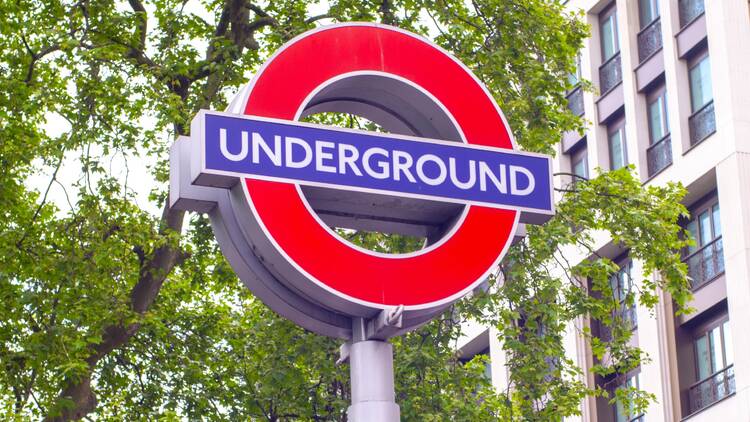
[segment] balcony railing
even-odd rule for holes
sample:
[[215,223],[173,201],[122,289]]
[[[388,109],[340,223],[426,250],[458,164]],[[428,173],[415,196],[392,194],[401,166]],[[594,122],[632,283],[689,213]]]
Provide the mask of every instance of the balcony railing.
[[723,245],[721,235],[701,248],[684,258],[684,262],[688,265],[688,274],[691,279],[691,288],[696,289],[707,283],[723,273],[724,273]]
[[690,413],[696,412],[726,397],[735,392],[735,383],[733,367],[734,366],[730,365],[709,377],[697,383],[690,387],[689,391]]
[[660,19],[658,17],[639,32],[637,37],[638,42],[639,62],[643,62],[657,51],[662,48],[662,39]]
[[672,164],[671,136],[668,134],[661,139],[647,148],[647,160],[648,176],[652,177],[671,164]]
[[682,29],[705,12],[704,0],[679,0],[679,7],[680,25]]
[[716,125],[713,101],[710,101],[689,117],[689,128],[691,145],[695,145],[702,141],[712,134],[716,131]]
[[584,114],[583,91],[581,87],[582,86],[578,86],[567,94],[568,108],[572,113],[578,116],[583,116]]
[[621,60],[620,52],[617,53],[600,66],[599,71],[600,90],[602,95],[604,95],[622,81]]

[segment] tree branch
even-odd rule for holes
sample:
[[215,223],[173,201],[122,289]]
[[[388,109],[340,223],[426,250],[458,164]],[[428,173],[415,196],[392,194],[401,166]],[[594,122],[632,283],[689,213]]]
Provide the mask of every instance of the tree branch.
[[333,14],[329,13],[325,13],[323,14],[322,14],[310,17],[305,20],[305,24],[311,24],[323,19],[332,18],[336,17]]
[[147,12],[140,0],[129,0],[129,4],[135,13],[139,21],[136,30],[136,34],[139,38],[139,42],[138,49],[144,52],[145,48],[148,25],[147,16]]
[[[58,415],[53,416],[49,415],[44,419],[51,422],[66,421],[82,418],[96,408],[96,398],[91,388],[91,380],[94,369],[99,361],[105,356],[126,343],[140,329],[140,323],[134,323],[127,325],[120,323],[104,327],[101,343],[92,346],[91,355],[86,360],[89,368],[86,376],[74,379],[70,379],[58,398],[71,400],[74,404],[72,408],[66,408]],[[156,249],[141,265],[139,280],[130,292],[130,307],[135,313],[142,315],[148,310],[155,300],[167,276],[172,270],[185,256],[175,244],[168,242]],[[184,211],[172,209],[165,202],[159,235],[164,236],[181,232],[185,213]]]

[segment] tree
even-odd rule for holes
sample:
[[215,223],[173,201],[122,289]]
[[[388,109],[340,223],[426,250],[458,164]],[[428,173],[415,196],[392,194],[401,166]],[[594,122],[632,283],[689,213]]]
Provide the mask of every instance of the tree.
[[[566,14],[560,0],[404,1],[365,2],[344,0],[318,4],[284,0],[258,4],[247,0],[63,1],[17,1],[3,3],[0,21],[0,255],[0,416],[5,419],[165,419],[344,420],[349,393],[346,368],[334,365],[338,342],[308,333],[277,317],[240,285],[215,246],[205,216],[190,215],[166,208],[167,150],[175,136],[186,134],[191,117],[201,108],[224,109],[228,98],[271,53],[297,34],[328,21],[374,20],[429,35],[468,64],[492,91],[523,149],[551,153],[564,130],[581,129],[583,122],[566,111],[564,93],[574,57],[588,31],[576,16]],[[565,246],[593,247],[588,229],[606,230],[645,264],[646,271],[660,274],[659,281],[641,280],[641,290],[627,298],[654,308],[656,288],[664,288],[681,307],[689,299],[685,271],[676,253],[684,244],[676,219],[686,211],[678,202],[684,192],[679,185],[643,188],[628,168],[603,174],[568,189],[555,219],[531,230],[526,241],[513,248],[503,264],[500,281],[490,292],[462,301],[426,327],[395,340],[398,400],[405,420],[555,419],[578,412],[578,401],[587,394],[604,394],[581,383],[579,368],[563,356],[562,329],[577,318],[592,316],[614,326],[615,337],[607,343],[583,330],[597,356],[612,357],[594,369],[601,373],[623,372],[645,358],[628,345],[622,321],[608,317],[616,305],[606,281],[616,268],[608,258],[594,259],[573,267],[563,265]],[[462,365],[454,349],[462,319],[477,318],[499,327],[512,372],[512,389],[496,393],[482,376],[481,358]],[[129,185],[128,163],[148,162],[155,185],[147,205],[137,203],[140,186]],[[414,246],[414,239],[371,233],[355,233],[352,240],[395,252]],[[642,407],[650,398],[634,391],[620,397]],[[54,133],[45,126],[50,118],[66,121],[66,129]],[[34,189],[28,180],[43,173],[49,176],[43,189]],[[63,192],[67,205],[58,207],[48,199],[53,191]],[[59,175],[66,171],[81,174],[74,183],[60,183]],[[560,276],[546,270],[553,264],[564,268]],[[141,208],[161,206],[160,215]],[[346,116],[331,119],[345,124]]]

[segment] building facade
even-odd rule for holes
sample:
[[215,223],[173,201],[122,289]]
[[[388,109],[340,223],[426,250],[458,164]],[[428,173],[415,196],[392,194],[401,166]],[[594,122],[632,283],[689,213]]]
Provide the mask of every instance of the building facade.
[[[671,299],[664,295],[655,315],[640,306],[622,309],[634,328],[633,341],[651,357],[649,362],[616,382],[622,385],[636,385],[658,398],[643,415],[628,415],[626,410],[603,399],[589,398],[581,406],[582,417],[571,419],[589,422],[630,421],[750,421],[750,210],[750,5],[748,0],[570,0],[566,6],[572,11],[582,11],[592,33],[580,54],[578,74],[571,76],[573,82],[583,79],[593,82],[595,93],[575,88],[568,93],[569,109],[588,120],[585,134],[567,133],[560,143],[554,170],[588,177],[597,167],[606,170],[633,164],[645,185],[679,181],[689,190],[683,202],[692,214],[690,220],[682,222],[695,238],[697,245],[682,252],[688,266],[694,295],[692,315],[675,317]],[[492,381],[499,389],[508,385],[502,350],[492,330],[473,325],[459,345],[465,356],[481,353],[490,354]],[[614,260],[622,269],[612,281],[613,290],[624,295],[631,286],[631,280],[639,280],[640,265],[602,236],[598,243],[599,253]],[[583,340],[571,329],[565,347],[586,371],[594,361]],[[588,375],[589,385],[607,381]],[[578,321],[596,330],[596,321]]]

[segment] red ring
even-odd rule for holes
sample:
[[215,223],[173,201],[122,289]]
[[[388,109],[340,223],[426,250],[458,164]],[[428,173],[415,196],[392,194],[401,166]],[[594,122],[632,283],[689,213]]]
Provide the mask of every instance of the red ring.
[[[455,299],[484,278],[511,241],[518,212],[471,205],[463,223],[449,239],[433,250],[413,256],[374,256],[348,245],[318,223],[307,209],[294,184],[245,179],[247,190],[258,217],[279,248],[305,273],[329,288],[354,300],[378,307],[404,305],[408,308],[430,307]],[[313,32],[287,45],[259,74],[245,104],[245,114],[292,120],[309,94],[324,82],[342,74],[358,71],[377,71],[395,75],[418,84],[435,97],[450,111],[470,144],[513,149],[509,131],[493,100],[471,73],[443,51],[424,40],[389,27],[356,24],[336,26]]]

